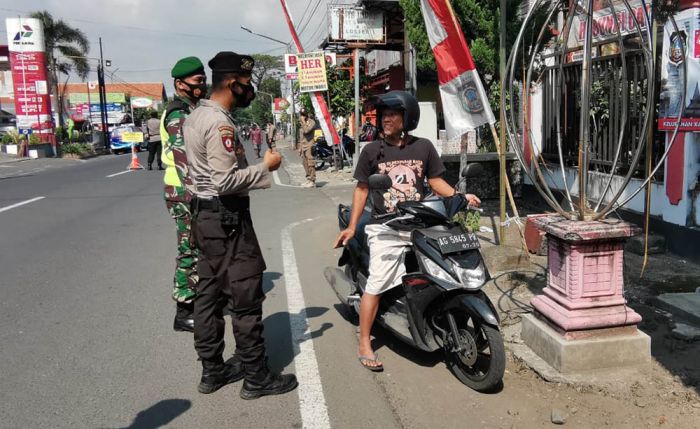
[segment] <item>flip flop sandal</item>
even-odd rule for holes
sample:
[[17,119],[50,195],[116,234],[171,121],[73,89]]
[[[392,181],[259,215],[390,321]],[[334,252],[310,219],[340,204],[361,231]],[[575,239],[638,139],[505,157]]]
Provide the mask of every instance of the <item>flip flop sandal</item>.
[[377,363],[378,359],[378,354],[375,354],[374,357],[364,356],[359,356],[358,359],[362,366],[367,369],[373,372],[379,372],[383,371],[383,365],[372,366],[367,364],[369,362]]

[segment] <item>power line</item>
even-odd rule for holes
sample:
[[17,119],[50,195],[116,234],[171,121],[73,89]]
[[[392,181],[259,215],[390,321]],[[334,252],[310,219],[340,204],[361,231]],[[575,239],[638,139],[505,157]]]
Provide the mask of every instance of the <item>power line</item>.
[[321,0],[317,0],[312,12],[309,16],[305,24],[302,25],[300,22],[299,26],[300,30],[298,32],[300,38],[302,35],[308,26],[308,25],[314,17],[319,6],[321,2]]

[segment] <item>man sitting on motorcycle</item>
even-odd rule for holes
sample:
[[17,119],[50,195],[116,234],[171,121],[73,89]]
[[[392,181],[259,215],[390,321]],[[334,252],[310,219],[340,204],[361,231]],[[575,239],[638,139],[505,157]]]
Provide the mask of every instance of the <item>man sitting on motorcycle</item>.
[[[372,371],[380,371],[384,368],[371,347],[370,332],[378,310],[381,294],[394,287],[399,286],[406,271],[404,263],[405,252],[410,245],[410,232],[396,230],[384,225],[387,219],[378,219],[376,216],[394,212],[398,202],[409,200],[421,201],[427,194],[425,181],[435,194],[442,197],[449,197],[456,194],[456,190],[441,177],[446,170],[434,146],[429,140],[406,134],[417,127],[420,113],[417,100],[409,93],[402,91],[393,91],[375,98],[374,103],[377,113],[377,122],[383,131],[383,138],[367,144],[360,154],[354,176],[357,181],[353,196],[351,216],[348,227],[339,234],[333,246],[338,247],[346,245],[354,236],[370,192],[368,185],[369,176],[376,173],[388,175],[392,180],[392,187],[388,190],[372,190],[372,218],[365,229],[370,252],[369,277],[360,304],[360,333],[358,349],[358,358],[361,364]],[[478,206],[481,202],[475,195],[466,193],[465,197],[471,205]]]

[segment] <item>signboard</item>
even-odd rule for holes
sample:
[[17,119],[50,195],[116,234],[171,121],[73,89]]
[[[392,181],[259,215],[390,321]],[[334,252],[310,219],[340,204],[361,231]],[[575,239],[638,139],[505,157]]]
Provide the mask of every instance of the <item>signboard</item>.
[[285,98],[276,98],[275,97],[273,106],[274,110],[275,113],[279,113],[285,111],[289,108],[290,104]]
[[152,106],[153,104],[153,99],[149,97],[132,97],[131,100],[131,106],[134,108],[147,108]]
[[124,132],[121,134],[121,138],[122,142],[129,143],[142,143],[143,141],[143,133],[141,132]]
[[7,18],[6,22],[9,56],[12,76],[17,126],[19,130],[34,130],[39,133],[53,136],[53,124],[51,111],[50,98],[48,94],[47,81],[46,59],[44,49],[43,27],[40,20],[29,18]]
[[681,110],[683,98],[684,50],[688,73],[685,94],[685,109],[681,122],[680,131],[689,132],[700,132],[700,94],[696,89],[700,83],[700,20],[700,8],[692,8],[680,12],[675,15],[678,31],[669,20],[664,27],[661,72],[661,79],[660,98],[658,126],[661,131],[673,131],[676,127]]
[[369,43],[382,44],[386,42],[384,15],[382,11],[370,11],[362,9],[342,7],[330,7],[329,10],[331,27],[330,32],[330,40],[336,42],[361,41]]
[[[68,95],[69,103],[73,104],[86,103],[90,101],[94,103],[99,103],[99,93],[73,93],[73,92]],[[126,104],[126,98],[125,93],[115,93],[108,92],[106,95],[106,103],[117,103]]]
[[[617,26],[608,1],[603,1],[597,0],[593,2],[593,21],[592,30],[594,43],[616,40],[618,36],[618,28],[622,36],[633,34],[637,34],[637,24],[634,19],[639,23],[643,35],[646,30],[646,23],[644,15],[644,6],[642,0],[628,0],[630,9],[627,8],[624,0],[613,0],[613,4],[618,20]],[[573,19],[569,41],[569,48],[574,48],[583,46],[586,29],[586,24],[585,13],[577,16]],[[648,7],[650,11],[650,5]]]
[[[286,80],[292,80],[298,78],[298,74],[297,65],[298,61],[297,54],[285,54],[285,76]],[[326,62],[328,66],[337,66],[337,57],[335,52],[324,52]]]
[[309,53],[302,53],[297,55],[298,71],[298,76],[300,92],[308,92],[327,91],[328,87],[326,73],[326,66],[323,52],[313,52]]

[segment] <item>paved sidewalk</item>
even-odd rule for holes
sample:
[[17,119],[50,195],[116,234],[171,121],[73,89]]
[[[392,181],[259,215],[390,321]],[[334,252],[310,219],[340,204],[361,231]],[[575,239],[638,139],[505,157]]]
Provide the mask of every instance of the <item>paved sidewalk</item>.
[[[288,137],[277,144],[277,148],[283,157],[284,161],[282,165],[285,170],[290,177],[291,185],[303,185],[306,181],[306,175],[303,167],[301,158],[297,150],[293,149],[291,137]],[[350,167],[339,171],[333,171],[327,166],[317,171],[317,180],[316,178],[317,187],[322,188],[353,185],[352,173]]]

